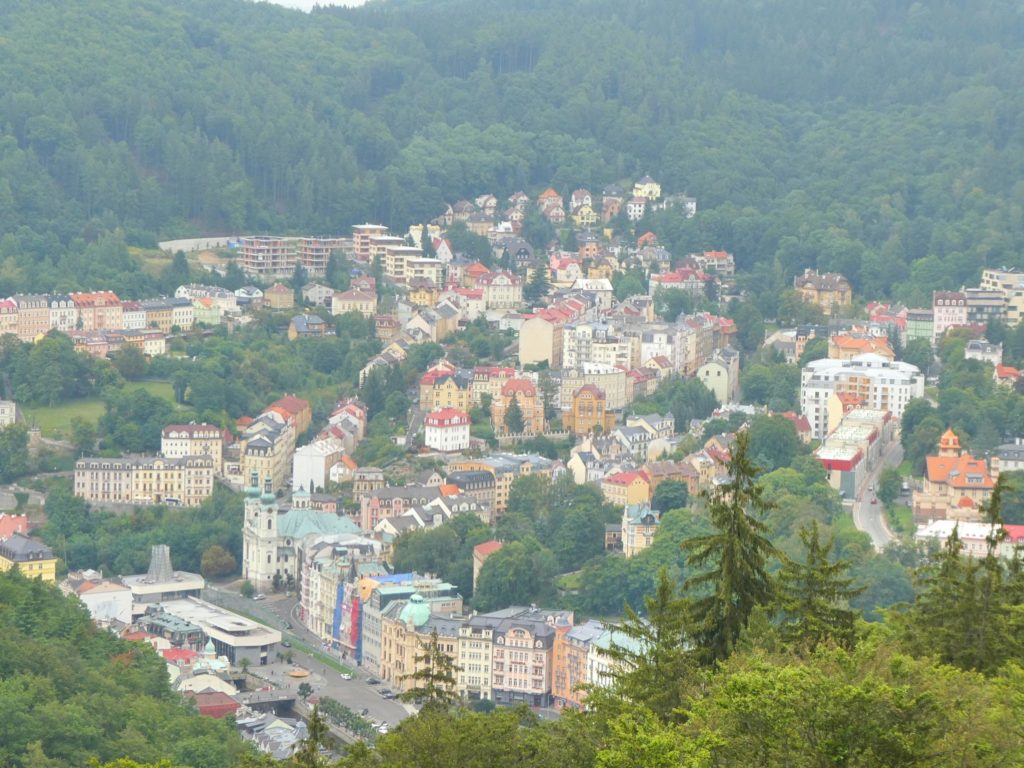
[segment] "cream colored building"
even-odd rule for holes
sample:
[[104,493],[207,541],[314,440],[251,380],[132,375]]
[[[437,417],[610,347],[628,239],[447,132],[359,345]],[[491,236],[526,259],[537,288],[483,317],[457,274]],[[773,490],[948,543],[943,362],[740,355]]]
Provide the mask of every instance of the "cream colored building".
[[613,411],[622,409],[631,402],[630,390],[626,371],[609,365],[591,363],[574,370],[563,370],[560,382],[560,393],[559,402],[565,407],[572,402],[572,394],[581,387],[590,384],[597,386],[605,393],[607,409]]
[[191,456],[179,458],[156,457],[102,458],[83,458],[76,462],[74,477],[74,494],[89,501],[131,504],[170,504],[196,507],[213,493],[214,460],[207,456]]
[[509,272],[492,272],[478,278],[476,286],[483,289],[486,309],[491,310],[514,309],[522,304],[522,279],[516,275]]
[[[431,640],[433,632],[437,632],[439,649],[449,658],[453,666],[457,666],[458,660],[460,618],[445,618],[431,614],[431,604],[416,592],[406,601],[396,601],[388,605],[382,614],[380,667],[379,674],[394,690],[404,692],[416,687],[418,683],[410,677],[428,666],[422,659]],[[452,691],[457,691],[457,682]]]
[[359,290],[354,289],[335,293],[332,298],[331,311],[333,316],[342,315],[351,312],[358,312],[365,317],[372,317],[377,312],[377,298],[375,294]]
[[525,320],[520,327],[518,348],[519,364],[523,366],[546,361],[552,369],[561,368],[563,359],[563,324],[547,318],[539,314]]
[[259,478],[270,478],[273,492],[280,490],[291,477],[292,459],[295,447],[295,429],[291,423],[281,421],[268,414],[263,414],[252,423],[242,435],[240,449],[240,467],[241,477],[246,478],[254,475]]
[[223,431],[218,427],[204,423],[199,424],[191,423],[187,424],[169,425],[163,429],[161,437],[161,454],[168,458],[182,458],[190,456],[209,456],[214,461],[214,473],[221,474],[223,470]]
[[457,687],[459,697],[468,701],[489,700],[493,698],[491,679],[493,636],[494,628],[492,622],[474,617],[463,623],[459,628],[459,637]]

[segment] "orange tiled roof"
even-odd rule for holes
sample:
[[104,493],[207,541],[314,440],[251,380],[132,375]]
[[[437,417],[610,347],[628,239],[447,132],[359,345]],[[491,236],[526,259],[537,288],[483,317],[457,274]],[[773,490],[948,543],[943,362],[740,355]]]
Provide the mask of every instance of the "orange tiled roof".
[[[963,454],[959,456],[927,456],[926,461],[926,474],[929,481],[938,484],[945,484],[957,489],[992,489],[994,484],[984,461],[967,454]],[[968,476],[975,476],[979,478],[976,482],[969,482]]]

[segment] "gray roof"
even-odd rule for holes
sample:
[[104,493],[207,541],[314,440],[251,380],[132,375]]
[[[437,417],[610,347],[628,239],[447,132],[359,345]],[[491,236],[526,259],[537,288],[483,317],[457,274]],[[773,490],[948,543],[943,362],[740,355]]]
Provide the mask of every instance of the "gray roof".
[[42,543],[18,533],[14,533],[7,539],[0,541],[0,555],[11,561],[19,562],[50,559],[54,557],[52,550]]

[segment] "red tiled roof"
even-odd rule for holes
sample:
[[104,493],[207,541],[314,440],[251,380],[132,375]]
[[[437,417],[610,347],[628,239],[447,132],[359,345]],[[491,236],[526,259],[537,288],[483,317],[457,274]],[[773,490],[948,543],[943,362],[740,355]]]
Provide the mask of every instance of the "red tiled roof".
[[510,379],[502,386],[501,391],[502,396],[508,397],[515,393],[520,393],[526,396],[536,396],[536,388],[532,382],[526,379]]
[[474,555],[478,555],[484,557],[488,556],[498,551],[503,547],[503,542],[496,540],[491,540],[482,543],[475,546],[473,551]]

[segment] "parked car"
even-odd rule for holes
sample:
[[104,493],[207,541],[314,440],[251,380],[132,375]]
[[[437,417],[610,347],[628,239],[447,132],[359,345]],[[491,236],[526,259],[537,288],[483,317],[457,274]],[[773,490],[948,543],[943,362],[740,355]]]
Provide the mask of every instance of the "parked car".
[[369,685],[378,685],[382,682],[378,679],[373,677],[369,677],[365,682]]
[[392,699],[396,697],[396,694],[389,689],[385,688],[380,690],[380,694],[383,698],[388,699]]
[[340,677],[345,680],[352,680],[353,678],[352,674],[348,673],[341,673]]
[[281,642],[281,645],[286,648],[291,648],[291,643],[285,640]]
[[251,598],[255,601],[262,600],[266,599],[266,598],[265,594],[261,593],[257,593]]

